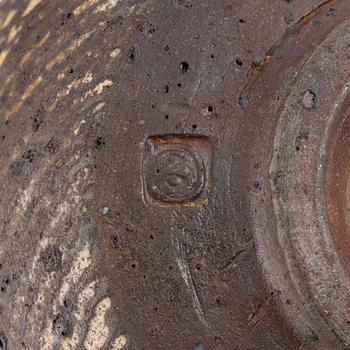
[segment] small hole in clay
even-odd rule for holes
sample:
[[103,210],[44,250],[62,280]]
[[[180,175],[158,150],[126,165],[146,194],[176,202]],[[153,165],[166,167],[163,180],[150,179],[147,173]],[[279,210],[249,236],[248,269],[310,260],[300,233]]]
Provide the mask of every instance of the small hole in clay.
[[185,61],[183,61],[180,65],[181,72],[184,74],[188,72],[189,68],[189,64]]

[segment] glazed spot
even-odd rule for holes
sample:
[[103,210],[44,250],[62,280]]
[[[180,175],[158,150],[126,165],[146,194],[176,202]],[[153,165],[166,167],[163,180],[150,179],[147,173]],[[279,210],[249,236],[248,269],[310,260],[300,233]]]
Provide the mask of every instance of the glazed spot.
[[11,29],[9,34],[7,38],[7,42],[9,43],[13,41],[21,30],[22,30],[22,26],[20,25],[20,26],[16,27],[18,26],[13,26]]
[[103,109],[103,108],[106,104],[102,102],[103,103],[100,103],[94,108],[93,113],[96,113]]
[[95,309],[95,313],[90,323],[87,335],[85,339],[84,343],[86,350],[92,350],[101,349],[105,344],[109,336],[109,328],[105,322],[105,317],[107,312],[111,306],[111,299],[107,297],[98,303]]
[[59,302],[62,304],[71,286],[76,284],[79,280],[82,274],[88,269],[92,262],[89,248],[86,244],[79,253],[75,261],[74,261],[68,274],[64,279],[59,295]]
[[29,13],[33,11],[35,7],[39,5],[42,1],[43,0],[30,0],[24,12],[23,11],[22,17],[24,17],[28,15]]
[[122,335],[115,339],[115,340],[112,344],[110,350],[120,350],[124,348],[127,344],[128,342],[126,337]]
[[119,48],[117,48],[111,52],[110,55],[111,58],[116,58],[120,55],[121,51]]
[[0,54],[0,68],[2,65],[5,61],[10,50],[9,49],[5,50],[5,49],[1,51]]
[[99,5],[95,11],[96,13],[108,11],[112,9],[116,6],[119,1],[120,0],[108,0],[103,3],[104,4]]
[[9,11],[6,17],[0,25],[0,29],[5,29],[11,22],[15,16],[17,12],[17,10],[13,10]]
[[110,80],[106,79],[98,84],[94,89],[87,92],[84,97],[81,98],[81,102],[82,102],[87,98],[93,96],[99,95],[103,93],[104,89],[107,88],[111,87],[113,84],[114,83]]
[[73,13],[75,16],[79,16],[89,9],[91,7],[100,0],[86,0],[82,2],[82,4],[77,7],[73,12]]

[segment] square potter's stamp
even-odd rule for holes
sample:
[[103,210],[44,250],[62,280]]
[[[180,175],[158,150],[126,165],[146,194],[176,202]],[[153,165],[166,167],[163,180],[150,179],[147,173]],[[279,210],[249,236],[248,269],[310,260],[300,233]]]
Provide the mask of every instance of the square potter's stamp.
[[146,138],[142,166],[143,193],[145,202],[151,205],[161,207],[172,207],[177,206],[190,207],[194,207],[208,204],[208,195],[211,188],[211,169],[212,165],[213,149],[211,140],[207,136],[175,135],[160,135]]

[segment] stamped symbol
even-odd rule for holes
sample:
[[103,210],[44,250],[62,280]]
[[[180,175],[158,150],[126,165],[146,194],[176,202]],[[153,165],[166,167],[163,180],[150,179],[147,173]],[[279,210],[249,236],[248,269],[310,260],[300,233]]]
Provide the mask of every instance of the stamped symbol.
[[143,161],[143,190],[145,201],[149,204],[162,207],[179,206],[193,207],[207,204],[210,187],[210,171],[212,159],[212,145],[209,138],[204,136],[175,135],[152,136],[145,141],[145,149]]

